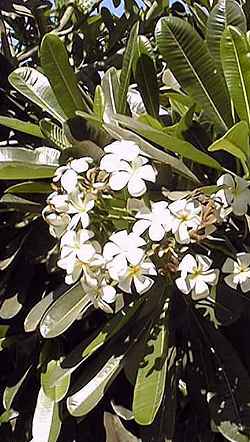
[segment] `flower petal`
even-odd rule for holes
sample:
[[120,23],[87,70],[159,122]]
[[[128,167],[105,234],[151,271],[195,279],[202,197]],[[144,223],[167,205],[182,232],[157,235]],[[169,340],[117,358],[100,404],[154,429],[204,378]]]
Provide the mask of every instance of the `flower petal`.
[[142,195],[146,192],[147,189],[145,184],[144,181],[136,176],[133,176],[129,179],[128,184],[128,192],[129,192],[131,196],[138,197]]
[[116,190],[117,191],[123,189],[127,184],[129,180],[130,176],[131,175],[127,172],[123,171],[119,172],[113,172],[109,180],[109,184],[112,190]]

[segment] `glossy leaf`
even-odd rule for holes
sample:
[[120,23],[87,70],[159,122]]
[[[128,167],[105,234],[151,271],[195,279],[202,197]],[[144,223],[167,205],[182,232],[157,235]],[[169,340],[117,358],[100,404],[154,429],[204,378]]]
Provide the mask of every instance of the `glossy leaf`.
[[150,425],[153,421],[161,404],[164,392],[167,369],[168,332],[167,319],[167,305],[166,303],[160,316],[156,319],[151,328],[145,344],[145,354],[139,366],[135,385],[133,401],[133,410],[135,421],[141,425]]
[[113,378],[118,375],[122,367],[122,363],[124,356],[124,354],[118,356],[112,355],[102,366],[96,375],[88,382],[78,391],[67,398],[67,407],[70,414],[75,417],[79,416],[83,416],[90,412],[98,403],[101,400],[108,385]]
[[221,42],[221,53],[223,69],[229,91],[237,112],[241,120],[245,120],[250,128],[250,68],[249,47],[246,36],[237,28],[230,26],[226,28],[223,34]]
[[220,51],[220,43],[222,35],[224,30],[228,25],[232,25],[239,28],[242,32],[246,32],[247,28],[246,23],[246,18],[244,13],[240,5],[234,0],[219,0],[217,4],[213,8],[209,16],[207,24],[207,43],[209,50],[211,54],[218,66],[222,68],[221,62]]
[[47,365],[47,367],[46,372],[42,373],[41,376],[41,384],[45,394],[48,397],[55,402],[58,402],[63,399],[67,392],[69,387],[70,381],[70,374],[67,375],[62,378],[58,381],[52,386],[50,382],[50,375],[52,371],[53,373],[54,368],[59,365],[59,361],[57,360],[51,360]]
[[34,305],[26,317],[24,323],[24,328],[26,332],[30,332],[35,331],[40,321],[47,310],[54,301],[56,298],[54,292],[51,292],[43,298],[36,304]]
[[133,70],[134,76],[143,100],[143,102],[148,113],[154,117],[157,118],[159,114],[159,91],[156,71],[155,64],[152,47],[149,40],[144,36],[138,36],[136,42],[134,52]]
[[104,425],[106,432],[106,442],[141,442],[141,439],[139,439],[130,432],[123,426],[119,417],[107,412],[104,412]]
[[49,178],[53,176],[55,170],[58,165],[59,153],[57,150],[47,147],[43,147],[33,150],[25,148],[12,146],[10,147],[0,147],[0,180],[34,179]]
[[132,72],[132,67],[135,48],[135,43],[137,38],[139,27],[139,21],[133,25],[130,33],[125,52],[123,58],[122,70],[121,71],[120,78],[119,93],[118,112],[122,114],[126,113],[127,105],[127,97],[128,89]]
[[19,92],[38,106],[44,111],[49,113],[51,115],[61,123],[66,120],[66,116],[57,101],[52,89],[46,76],[41,73],[33,68],[27,67],[18,68],[11,73],[9,77],[9,81]]
[[169,17],[160,19],[156,27],[156,40],[161,54],[176,78],[182,87],[202,108],[206,115],[208,115],[220,130],[225,130],[230,126],[232,121],[231,117],[230,102],[224,80],[216,68],[216,65],[206,46],[205,42],[201,38],[193,29],[190,24],[176,17]]
[[59,408],[58,404],[46,396],[42,388],[41,388],[38,395],[36,406],[33,419],[32,428],[32,432],[33,438],[31,442],[56,442],[60,432],[61,424],[59,413]]
[[183,162],[183,161],[162,151],[143,139],[143,138],[129,130],[111,125],[106,124],[104,127],[114,138],[119,139],[125,139],[129,140],[134,141],[138,144],[145,153],[148,156],[154,160],[159,162],[170,166],[180,174],[185,176],[191,180],[195,182],[199,182],[197,178],[188,168]]
[[30,122],[25,122],[17,119],[4,116],[0,116],[0,125],[3,125],[12,129],[18,131],[37,137],[41,138],[45,138],[41,131],[38,125],[34,124]]
[[82,311],[89,306],[89,299],[84,293],[80,283],[79,283],[66,290],[49,308],[44,315],[41,321],[40,326],[40,332],[44,338],[53,338],[61,334],[69,328],[72,324],[79,316]]
[[7,188],[5,191],[5,193],[21,194],[25,193],[26,194],[47,194],[51,193],[52,189],[52,188],[50,183],[34,181],[27,181],[22,183],[16,184]]
[[112,66],[104,75],[102,79],[102,83],[101,85],[104,93],[105,99],[105,108],[103,116],[105,123],[110,123],[113,119],[114,115],[118,112],[119,102],[119,98],[118,94],[120,89],[120,82],[118,78],[117,70]]
[[131,118],[120,115],[116,117],[119,122],[126,127],[128,127],[134,131],[138,134],[144,137],[148,140],[157,144],[161,147],[168,151],[179,154],[185,158],[204,165],[220,170],[222,167],[217,161],[205,153],[201,151],[196,148],[190,143],[186,141],[183,141],[175,137],[168,135],[162,130],[161,131],[142,124],[135,121]]
[[215,141],[207,150],[212,151],[224,150],[230,153],[242,161],[248,161],[250,157],[249,138],[249,130],[246,121],[242,121],[237,123],[221,138]]
[[39,124],[42,132],[45,137],[52,142],[55,146],[61,150],[72,147],[72,145],[66,136],[63,129],[48,119],[42,119]]
[[93,110],[95,114],[101,122],[103,120],[103,116],[105,108],[105,97],[101,86],[99,85],[96,86],[94,100]]
[[82,96],[78,87],[77,81],[73,70],[69,63],[67,52],[63,43],[57,35],[50,33],[45,35],[42,41],[40,52],[42,68],[47,76],[58,102],[69,119],[70,118],[75,117],[75,110],[88,110],[88,108],[84,105]]
[[4,300],[0,308],[0,318],[3,319],[10,319],[14,317],[18,314],[22,307],[22,305],[19,301],[18,298],[18,294],[15,294],[15,295],[11,297]]
[[63,361],[60,366],[55,367],[54,371],[51,371],[50,380],[50,384],[53,385],[69,374],[73,373],[80,365],[111,339],[113,337],[132,319],[140,307],[144,299],[142,296],[136,303],[132,303],[126,306],[108,321],[104,326],[97,334],[93,339],[88,340],[87,345],[82,343],[66,357]]
[[3,396],[3,405],[6,410],[10,410],[14,399],[17,393],[21,387],[30,371],[31,367],[29,367],[19,381],[13,386],[9,387],[7,386],[4,391]]

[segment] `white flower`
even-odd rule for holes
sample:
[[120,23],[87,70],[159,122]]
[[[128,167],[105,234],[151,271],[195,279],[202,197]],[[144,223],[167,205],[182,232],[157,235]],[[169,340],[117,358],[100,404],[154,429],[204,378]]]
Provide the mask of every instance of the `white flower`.
[[139,235],[141,235],[147,229],[149,229],[149,236],[152,241],[161,241],[167,231],[171,230],[171,219],[172,217],[168,208],[167,209],[168,203],[164,201],[157,202],[151,202],[151,210],[146,206],[138,211],[135,217],[141,220],[137,221],[133,227],[133,231]]
[[137,293],[142,294],[149,290],[152,286],[154,282],[151,278],[146,275],[157,275],[157,273],[154,265],[149,259],[145,259],[136,265],[131,265],[129,266],[125,275],[122,275],[119,281],[118,287],[127,293],[131,293],[131,285],[133,280],[135,287]]
[[56,211],[60,213],[65,212],[65,214],[68,210],[68,195],[66,194],[58,194],[57,192],[53,192],[53,193],[49,195],[47,199],[47,203]]
[[66,231],[68,227],[70,220],[70,219],[69,215],[62,213],[61,214],[55,213],[50,213],[46,215],[43,216],[49,225],[49,230],[51,235],[56,238],[60,238]]
[[89,193],[85,194],[77,191],[77,190],[69,195],[68,204],[68,213],[73,215],[70,224],[69,228],[74,229],[80,221],[82,228],[86,228],[89,224],[90,221],[88,212],[94,207],[94,202],[93,195]]
[[236,254],[236,261],[231,258],[227,258],[222,268],[222,272],[227,273],[231,273],[224,278],[225,282],[234,289],[236,289],[238,284],[240,284],[241,290],[245,293],[250,290],[250,253],[243,253],[245,252]]
[[218,179],[217,184],[219,186],[223,186],[223,188],[217,192],[215,196],[220,199],[222,203],[226,206],[231,206],[232,210],[234,214],[240,216],[244,215],[247,211],[250,204],[250,195],[249,182],[242,178],[237,176],[234,177],[229,174],[224,174]]
[[86,279],[84,278],[81,279],[81,284],[85,293],[93,304],[95,308],[100,308],[108,313],[113,313],[112,309],[107,305],[113,303],[116,299],[116,291],[114,287],[110,285],[108,285],[105,278],[92,278],[91,281],[86,282]]
[[56,182],[60,181],[62,186],[64,190],[69,193],[73,192],[76,188],[78,181],[78,174],[82,173],[88,170],[89,166],[93,161],[93,159],[89,157],[82,157],[84,158],[77,159],[70,161],[67,165],[59,167],[56,171],[53,181]]
[[127,271],[128,263],[133,265],[137,265],[143,258],[144,252],[140,247],[145,245],[145,241],[139,236],[132,232],[130,234],[125,230],[117,232],[111,235],[110,241],[105,244],[103,250],[103,255],[107,262],[107,266],[110,276],[115,280],[119,280],[120,275],[124,275]]
[[179,265],[179,269],[181,272],[181,276],[175,280],[176,284],[180,291],[187,294],[191,292],[192,299],[197,300],[209,296],[209,285],[213,286],[217,284],[219,275],[219,269],[210,269],[212,264],[212,260],[206,256],[202,255],[198,255],[194,258],[190,253],[184,257]]
[[127,186],[128,186],[128,191],[131,196],[137,197],[143,195],[147,189],[144,181],[148,181],[155,182],[156,178],[156,173],[152,166],[148,164],[148,159],[140,155],[140,149],[134,142],[128,141],[117,141],[104,148],[106,154],[102,159],[100,163],[100,168],[110,173],[109,184],[112,190],[120,190]]
[[174,202],[169,205],[169,209],[173,216],[171,221],[171,225],[172,233],[174,234],[177,241],[182,244],[190,243],[190,230],[197,229],[201,223],[201,207],[198,202],[194,201],[190,201],[185,199],[181,199]]
[[100,255],[101,247],[97,241],[89,241],[93,236],[93,232],[83,229],[77,232],[69,231],[61,238],[61,257],[57,263],[60,268],[66,270],[67,274],[65,281],[66,283],[71,284],[78,280],[82,272],[86,272],[92,268],[92,267],[97,268],[103,265],[104,261],[102,256]]

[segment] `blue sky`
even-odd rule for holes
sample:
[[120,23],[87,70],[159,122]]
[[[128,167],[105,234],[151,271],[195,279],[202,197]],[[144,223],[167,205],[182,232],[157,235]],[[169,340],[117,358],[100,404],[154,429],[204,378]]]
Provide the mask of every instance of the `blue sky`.
[[[118,8],[114,8],[113,1],[111,0],[103,0],[103,3],[102,1],[101,5],[107,7],[110,11],[114,12],[113,11],[119,16],[121,16],[124,11],[124,0],[121,0],[121,3],[119,7]],[[142,7],[143,5],[142,1],[138,0],[137,1],[138,5]]]

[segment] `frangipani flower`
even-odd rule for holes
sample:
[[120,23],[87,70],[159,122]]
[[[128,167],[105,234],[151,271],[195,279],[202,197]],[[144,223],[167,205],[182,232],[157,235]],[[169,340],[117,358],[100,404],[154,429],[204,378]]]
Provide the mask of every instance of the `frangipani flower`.
[[68,195],[66,194],[58,194],[57,192],[53,192],[52,195],[51,193],[47,199],[47,202],[49,205],[51,207],[57,212],[61,213],[64,212],[66,213],[68,210]]
[[224,279],[227,284],[234,289],[236,289],[239,283],[242,290],[244,294],[250,290],[250,253],[238,253],[236,256],[236,261],[231,258],[227,258],[222,268],[222,272],[230,274],[224,278]]
[[171,224],[171,228],[173,233],[177,241],[182,244],[190,243],[190,230],[196,230],[200,226],[201,222],[201,207],[199,203],[195,201],[190,201],[185,199],[181,199],[174,202],[169,205],[169,209],[172,215]]
[[215,196],[220,199],[222,203],[226,206],[231,206],[232,210],[235,215],[241,216],[247,213],[248,207],[250,204],[250,195],[249,182],[242,178],[237,176],[232,177],[229,173],[223,175],[218,179],[217,184],[219,186],[223,186],[223,188],[217,192]]
[[92,278],[91,281],[86,282],[86,278],[81,278],[81,284],[84,292],[88,297],[93,304],[95,308],[100,308],[108,313],[112,313],[112,309],[108,306],[116,300],[116,289],[112,286],[108,284],[104,277],[100,278]]
[[148,181],[155,182],[156,178],[156,173],[152,166],[148,164],[148,159],[140,155],[140,149],[136,144],[130,141],[123,141],[121,142],[115,142],[108,146],[104,149],[107,155],[103,157],[100,163],[100,169],[104,170],[110,173],[109,184],[112,190],[118,191],[122,189],[126,186],[128,186],[128,191],[131,196],[137,197],[143,195],[147,189],[144,181]]
[[56,182],[60,181],[63,188],[66,192],[71,193],[76,189],[78,181],[78,174],[82,173],[88,170],[89,166],[93,161],[93,159],[89,157],[85,157],[73,160],[69,162],[66,166],[62,166],[57,169],[54,177],[52,181]]
[[177,286],[180,291],[186,294],[191,293],[192,299],[196,300],[204,298],[209,296],[209,286],[214,286],[217,284],[219,275],[219,269],[210,269],[212,264],[212,260],[206,256],[202,255],[196,255],[195,257],[188,253],[182,260],[179,265],[179,269],[181,272],[181,276],[175,280]]
[[171,219],[172,217],[168,208],[167,209],[168,203],[164,201],[157,202],[151,202],[151,210],[146,206],[137,212],[136,217],[140,220],[135,223],[133,230],[136,234],[141,235],[145,230],[149,229],[149,236],[152,241],[161,241],[167,231],[171,230]]
[[56,238],[60,238],[66,231],[70,222],[70,218],[69,215],[63,213],[57,214],[59,213],[52,213],[54,212],[43,215],[45,219],[49,225],[49,230],[51,235]]
[[80,192],[76,190],[69,195],[68,204],[68,213],[73,215],[70,224],[69,228],[74,229],[80,221],[82,228],[88,227],[90,221],[88,212],[94,207],[94,202],[93,195],[88,193],[86,194]]
[[127,268],[127,272],[123,275],[119,281],[118,287],[127,293],[131,293],[131,285],[133,281],[134,283],[137,294],[142,294],[149,290],[152,286],[154,282],[148,275],[154,276],[158,274],[153,263],[149,259],[145,259],[136,265],[131,265]]
[[107,266],[110,276],[115,280],[119,280],[120,276],[125,274],[128,267],[128,263],[133,265],[137,265],[142,259],[144,255],[144,251],[139,247],[145,245],[145,241],[139,236],[132,232],[128,234],[127,230],[123,230],[118,232],[111,235],[110,241],[105,244],[103,250],[103,255],[107,262]]

